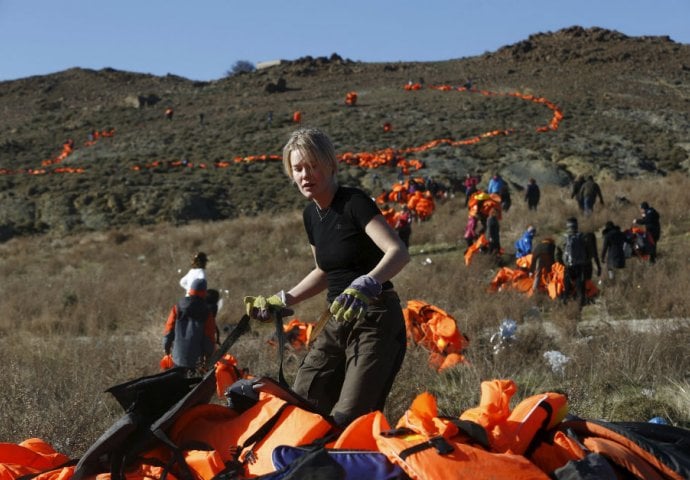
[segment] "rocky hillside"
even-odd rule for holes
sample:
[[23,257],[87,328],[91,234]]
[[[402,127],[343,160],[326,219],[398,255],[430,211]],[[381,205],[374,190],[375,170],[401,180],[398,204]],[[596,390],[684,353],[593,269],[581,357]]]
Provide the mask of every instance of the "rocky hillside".
[[[75,68],[63,72],[0,83],[0,242],[14,236],[44,232],[72,232],[160,222],[182,223],[197,219],[212,220],[296,208],[304,201],[289,185],[278,161],[253,156],[280,155],[282,145],[295,127],[293,112],[301,111],[303,124],[322,128],[332,136],[339,152],[375,152],[389,147],[401,158],[423,160],[425,167],[419,175],[430,175],[451,186],[468,171],[484,173],[499,171],[519,189],[531,175],[542,183],[567,184],[574,174],[591,173],[601,178],[643,177],[690,169],[690,45],[676,43],[665,37],[633,37],[602,29],[573,27],[552,33],[541,33],[482,56],[437,62],[360,63],[333,54],[330,58],[306,57],[212,82],[197,82],[170,75],[163,77],[105,69],[98,71]],[[342,181],[375,191],[375,174],[387,187],[399,177],[394,165],[373,170],[343,164]],[[346,106],[344,96],[352,90],[358,94],[356,106]],[[410,151],[437,139],[447,139],[434,148]],[[409,82],[422,84],[420,91],[403,89]],[[471,80],[470,92],[456,89]],[[164,116],[167,107],[175,109],[171,119]],[[446,91],[429,87],[441,85],[455,87]],[[90,140],[90,132],[108,133]],[[69,150],[62,146],[69,138],[74,142]],[[384,133],[383,124],[389,122],[392,130]],[[564,115],[554,124],[556,110]],[[234,162],[235,157],[253,161]]]

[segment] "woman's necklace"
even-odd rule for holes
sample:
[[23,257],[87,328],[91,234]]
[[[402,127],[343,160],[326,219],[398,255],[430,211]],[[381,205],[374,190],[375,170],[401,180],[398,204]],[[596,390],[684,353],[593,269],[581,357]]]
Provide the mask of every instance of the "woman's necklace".
[[331,210],[330,206],[322,210],[319,208],[318,204],[315,203],[316,211],[319,218],[322,223],[324,220],[329,214]]

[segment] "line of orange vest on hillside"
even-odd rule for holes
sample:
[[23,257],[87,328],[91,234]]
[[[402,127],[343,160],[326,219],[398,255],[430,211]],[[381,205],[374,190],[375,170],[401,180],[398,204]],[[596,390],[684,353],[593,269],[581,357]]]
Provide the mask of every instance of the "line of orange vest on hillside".
[[[349,152],[339,155],[339,160],[345,163],[363,168],[378,168],[384,166],[395,166],[403,169],[403,173],[411,168],[417,170],[424,167],[420,160],[407,160],[407,155],[433,149],[443,145],[454,147],[476,144],[484,139],[514,133],[516,129],[505,129],[488,131],[465,139],[455,140],[449,138],[435,139],[418,146],[399,149],[387,148],[372,152]],[[557,105],[545,98],[517,92],[503,93],[464,87],[454,87],[450,85],[433,85],[428,87],[432,90],[476,93],[486,96],[510,96],[541,104],[554,111],[549,124],[536,127],[537,133],[557,130],[564,115]],[[75,148],[74,141],[70,139],[64,143],[61,152],[55,157],[42,162],[42,168],[21,170],[0,169],[0,175],[21,174],[72,173],[84,173],[84,167],[62,167],[50,170],[44,168],[63,162],[72,154]],[[145,165],[135,165],[130,168],[134,171],[163,167],[182,168],[207,168],[207,164],[203,162],[194,163],[182,160],[168,161],[158,160]],[[225,168],[235,163],[247,163],[265,161],[282,161],[281,155],[261,154],[263,155],[237,156],[230,161],[219,161],[214,163],[215,168]],[[115,129],[90,132],[90,139],[83,145],[86,147],[94,145],[100,138],[114,137]],[[353,107],[357,101],[357,92],[351,91],[346,94],[345,103]],[[423,88],[421,84],[405,84],[404,88],[413,92]],[[293,113],[293,122],[301,124],[302,114],[299,110]],[[393,126],[387,121],[384,125],[384,132],[390,132]]]
[[[49,169],[47,168],[64,162],[75,150],[75,144],[74,140],[70,138],[63,143],[62,148],[59,154],[52,158],[41,161],[42,168],[34,169],[34,168],[14,170],[4,168],[0,168],[0,175],[15,175],[19,174],[40,175],[51,173],[84,173],[85,168],[81,167],[62,166]],[[89,135],[89,139],[82,146],[89,147],[94,145],[102,138],[112,138],[115,134],[115,128],[104,130],[94,130]]]

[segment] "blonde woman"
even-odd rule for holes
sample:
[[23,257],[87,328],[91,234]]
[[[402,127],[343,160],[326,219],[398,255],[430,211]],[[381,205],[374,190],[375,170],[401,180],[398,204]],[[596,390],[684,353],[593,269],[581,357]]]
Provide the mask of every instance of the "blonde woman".
[[[293,390],[314,404],[318,410],[330,415],[337,424],[344,426],[359,416],[375,410],[382,410],[405,354],[406,334],[400,301],[391,281],[409,261],[408,251],[398,235],[386,221],[369,195],[359,189],[338,185],[336,153],[330,139],[318,129],[302,128],[292,134],[283,150],[283,163],[287,175],[309,202],[303,212],[303,221],[315,261],[314,267],[292,288],[268,299],[268,304],[278,308],[291,307],[325,290],[330,316],[299,368]],[[248,310],[256,317],[266,317],[266,312],[256,308],[255,297],[246,297]]]

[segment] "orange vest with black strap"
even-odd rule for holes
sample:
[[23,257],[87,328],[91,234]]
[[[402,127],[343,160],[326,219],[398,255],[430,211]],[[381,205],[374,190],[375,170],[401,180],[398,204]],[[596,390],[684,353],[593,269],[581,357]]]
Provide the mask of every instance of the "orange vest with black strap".
[[[186,445],[204,445],[209,450],[214,450],[220,455],[221,465],[228,463],[237,462],[242,465],[246,475],[257,476],[275,471],[271,459],[271,453],[277,445],[299,446],[308,444],[322,437],[332,429],[332,424],[321,415],[305,410],[283,399],[266,392],[261,392],[258,402],[239,415],[228,407],[210,404],[200,405],[191,409],[181,416],[172,427],[168,436],[177,445],[184,450]],[[196,458],[197,468],[213,471],[213,465],[203,463],[203,459]],[[212,456],[206,459],[214,464],[219,462]]]
[[567,413],[568,409],[567,397],[563,394],[551,392],[530,396],[522,401],[511,411],[509,402],[518,389],[513,380],[492,380],[482,382],[480,406],[468,409],[460,415],[460,419],[472,421],[479,424],[487,431],[492,450],[496,452],[508,452],[522,455],[532,448],[538,433],[545,431],[560,423]]
[[453,419],[439,417],[434,396],[426,392],[419,395],[397,425],[396,429],[380,432],[376,437],[377,446],[390,460],[400,466],[414,480],[459,479],[471,478],[475,480],[506,478],[514,480],[547,480],[548,476],[523,456],[503,453],[499,454],[488,451],[482,443],[486,444],[486,438],[480,438],[483,431],[478,425]]

